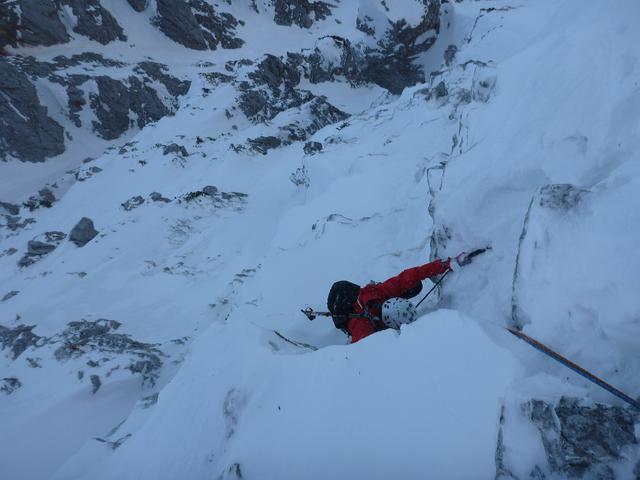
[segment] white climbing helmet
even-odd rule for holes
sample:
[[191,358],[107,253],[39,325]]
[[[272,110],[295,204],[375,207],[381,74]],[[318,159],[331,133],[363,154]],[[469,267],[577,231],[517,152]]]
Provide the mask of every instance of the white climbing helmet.
[[401,298],[391,298],[383,303],[382,308],[382,321],[388,328],[399,329],[401,324],[407,324],[415,321],[417,314],[415,306],[408,300]]

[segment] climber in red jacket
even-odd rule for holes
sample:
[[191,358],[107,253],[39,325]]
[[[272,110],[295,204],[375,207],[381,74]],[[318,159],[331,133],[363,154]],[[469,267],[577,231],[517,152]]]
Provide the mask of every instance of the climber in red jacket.
[[[348,281],[340,281],[334,283],[328,295],[327,306],[333,317],[335,326],[351,336],[352,344],[376,332],[389,328],[399,328],[400,324],[407,322],[415,311],[411,304],[397,299],[407,299],[418,295],[422,289],[421,280],[443,274],[452,268],[452,263],[462,266],[470,263],[471,257],[464,252],[453,259],[438,260],[419,266],[405,270],[398,275],[380,283],[372,283],[362,287]],[[362,314],[362,317],[347,317],[353,314]]]

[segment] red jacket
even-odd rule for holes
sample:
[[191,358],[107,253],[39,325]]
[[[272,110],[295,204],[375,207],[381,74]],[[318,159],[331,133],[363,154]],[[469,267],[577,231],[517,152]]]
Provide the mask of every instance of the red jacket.
[[398,275],[378,284],[371,284],[361,287],[357,301],[353,306],[356,314],[369,313],[375,320],[360,317],[350,319],[347,326],[352,338],[352,344],[377,331],[388,328],[381,322],[381,306],[388,299],[400,296],[413,287],[421,280],[445,273],[449,268],[449,261],[436,260],[436,261],[405,270]]

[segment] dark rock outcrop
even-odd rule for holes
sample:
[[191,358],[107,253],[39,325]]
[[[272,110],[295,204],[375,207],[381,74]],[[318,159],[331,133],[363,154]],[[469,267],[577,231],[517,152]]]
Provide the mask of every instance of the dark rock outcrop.
[[121,205],[125,211],[130,211],[136,208],[144,203],[145,199],[141,196],[138,195],[133,197],[129,199],[125,202],[121,204]]
[[248,139],[248,142],[251,149],[265,156],[269,150],[277,148],[282,145],[282,141],[280,138],[273,136],[262,136],[252,139]]
[[11,351],[12,357],[14,360],[20,356],[24,351],[31,347],[41,346],[46,339],[33,333],[32,331],[35,327],[35,325],[28,326],[24,325],[18,325],[12,329],[0,325],[0,345],[3,350],[8,349]]
[[143,11],[147,8],[148,0],[128,0],[128,2],[133,9],[138,12],[142,12]]
[[105,45],[115,40],[126,41],[127,39],[122,28],[108,10],[103,7],[99,0],[62,0],[62,2],[69,6],[76,17],[77,21],[73,31],[79,34]]
[[64,8],[69,8],[77,20],[72,31],[105,45],[115,40],[126,41],[126,36],[122,28],[108,10],[104,8],[99,0],[11,0],[4,2],[0,8],[0,27],[6,34],[1,36],[14,46],[21,45],[34,46],[38,45],[49,46],[68,42],[70,38],[65,26],[61,19],[64,15]]
[[249,119],[255,122],[273,119],[280,112],[290,108],[299,106],[314,97],[309,91],[302,91],[295,88],[299,83],[301,76],[298,69],[300,58],[294,55],[288,55],[286,61],[273,55],[267,55],[247,77],[253,82],[245,81],[240,83],[239,88],[242,92],[238,100],[238,106]]
[[212,206],[215,208],[231,208],[237,211],[241,210],[246,202],[248,195],[240,192],[228,192],[220,191],[216,186],[206,186],[199,190],[190,192],[182,196],[180,200],[181,203],[194,203],[203,206]]
[[149,196],[150,200],[154,202],[170,203],[172,201],[168,198],[164,197],[161,193],[157,192],[152,192]]
[[[54,353],[55,358],[60,361],[66,361],[94,353],[98,354],[98,360],[90,360],[87,364],[96,368],[100,363],[115,361],[125,357],[125,368],[133,374],[139,374],[145,383],[155,384],[162,362],[161,358],[165,356],[163,352],[158,349],[156,345],[140,342],[133,339],[128,335],[114,332],[121,326],[119,322],[107,319],[101,319],[94,321],[85,320],[70,322],[65,330],[59,334],[49,339],[50,343],[61,343]],[[91,379],[92,387],[97,390],[101,384],[96,388],[97,381]]]
[[319,130],[328,125],[342,121],[349,117],[349,115],[333,106],[327,100],[323,95],[322,97],[316,97],[300,107],[298,111],[298,119],[278,129],[278,134],[274,136],[262,136],[252,139],[248,139],[249,149],[264,155],[271,149],[291,144],[298,141],[304,141]]
[[14,392],[22,386],[21,381],[16,377],[6,377],[1,380],[0,385],[0,391],[8,395],[12,394]]
[[322,143],[315,141],[309,141],[311,142],[306,142],[303,148],[304,153],[307,155],[312,155],[321,151],[322,151],[323,147]]
[[523,405],[523,411],[532,423],[538,428],[551,471],[573,478],[583,478],[591,474],[596,478],[614,478],[613,471],[609,465],[622,458],[622,450],[627,446],[637,443],[634,427],[635,420],[632,414],[624,408],[600,404],[588,406],[582,405],[578,399],[563,397],[556,405],[539,400],[532,400]]
[[84,246],[96,236],[98,232],[94,227],[93,221],[87,217],[83,217],[73,228],[69,236],[69,240],[73,242],[76,246],[80,247]]
[[189,155],[185,147],[176,143],[172,143],[163,147],[163,155],[175,154],[184,157],[190,156]]
[[46,255],[56,249],[61,242],[67,236],[63,232],[51,231],[38,236],[28,242],[27,247],[27,251],[23,257],[18,262],[18,267],[26,267],[36,262]]
[[0,302],[4,302],[10,299],[19,294],[19,291],[13,290],[4,295],[0,301]]
[[331,15],[331,5],[322,1],[296,0],[275,0],[274,5],[275,13],[274,20],[276,24],[289,26],[294,24],[302,28],[310,28],[315,20],[322,20]]
[[[394,94],[400,94],[404,88],[424,81],[424,72],[412,62],[417,55],[428,50],[436,40],[440,25],[439,15],[440,9],[440,0],[427,0],[424,4],[424,13],[417,25],[410,25],[404,19],[393,22],[389,20],[389,27],[383,32],[376,32],[366,17],[360,17],[357,26],[375,40],[375,46],[358,44],[354,45],[347,39],[336,36],[323,37],[319,41],[325,43],[322,49],[317,47],[308,57],[310,68],[309,78],[312,83],[316,83],[333,80],[337,75],[343,76],[353,84],[374,83]],[[326,51],[333,51],[330,57],[326,57]]]
[[4,59],[0,58],[0,91],[4,93],[0,97],[0,125],[4,126],[0,130],[0,158],[5,158],[7,154],[22,160],[34,162],[42,162],[47,158],[64,153],[64,128],[47,115],[47,108],[40,104],[36,90],[25,74],[19,71],[15,66]]
[[199,50],[216,49],[219,45],[223,48],[240,48],[244,42],[233,35],[238,22],[233,16],[227,13],[218,14],[211,5],[201,0],[157,0],[157,9],[158,15],[154,21],[160,30],[174,41],[188,48]]
[[21,44],[33,46],[40,45],[49,46],[67,42],[70,38],[59,16],[59,4],[52,0],[16,0],[4,3],[0,10],[2,22],[6,22],[6,30],[11,33],[14,38],[19,40]]
[[206,50],[208,46],[192,11],[187,2],[182,0],[157,0],[157,7],[158,17],[156,21],[158,27],[163,33],[176,42],[188,48],[199,50]]
[[129,116],[130,110],[137,115],[137,126],[141,128],[150,123],[158,120],[171,113],[170,111],[158,97],[157,92],[134,76],[129,77],[128,86],[124,82],[113,79],[107,76],[95,77],[98,88],[98,94],[93,93],[89,95],[91,108],[95,111],[97,119],[93,121],[93,129],[103,138],[109,140],[118,138],[133,126]]
[[160,63],[148,61],[138,63],[134,70],[139,73],[145,74],[152,79],[158,81],[164,85],[172,96],[176,97],[184,95],[188,92],[191,84],[190,80],[181,80],[166,73],[170,69],[165,65]]
[[35,210],[42,207],[47,208],[51,208],[56,200],[55,196],[51,189],[46,187],[38,191],[38,195],[34,195],[30,197],[24,202],[23,201],[23,206],[27,208],[31,211]]
[[20,206],[18,205],[0,201],[0,208],[4,210],[6,212],[11,215],[19,215],[20,210]]

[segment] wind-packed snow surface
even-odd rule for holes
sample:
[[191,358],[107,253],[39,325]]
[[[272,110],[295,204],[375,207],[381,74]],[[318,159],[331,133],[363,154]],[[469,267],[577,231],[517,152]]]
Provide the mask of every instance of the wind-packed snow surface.
[[[170,41],[148,22],[153,12],[134,13],[125,2],[106,2],[130,39],[104,46],[75,36],[68,44],[12,49],[43,61],[92,43],[91,50],[132,65],[151,57],[190,85],[172,113],[111,140],[96,137],[89,127],[96,114],[85,105],[82,132],[58,110],[55,118],[76,136],[63,154],[36,165],[13,158],[2,164],[1,201],[28,204],[12,214],[7,204],[0,236],[0,478],[14,479],[519,478],[635,478],[639,456],[634,430],[638,412],[511,336],[503,327],[519,328],[636,398],[640,388],[640,303],[640,209],[640,4],[633,1],[444,2],[439,9],[439,33],[416,21],[423,2],[366,1],[333,3],[324,19],[321,5],[304,17],[279,16],[268,2],[235,2],[215,6],[243,21],[236,26],[241,48],[195,51]],[[323,311],[332,281],[379,282],[409,267],[487,245],[491,250],[448,276],[414,324],[374,334],[355,345],[326,318],[309,322],[299,310],[307,305]],[[374,62],[356,76],[344,59],[375,47],[384,27],[407,17],[408,32],[423,25],[412,60],[426,75],[394,95],[399,78],[376,77]],[[48,209],[34,193],[47,183],[57,197]]]

